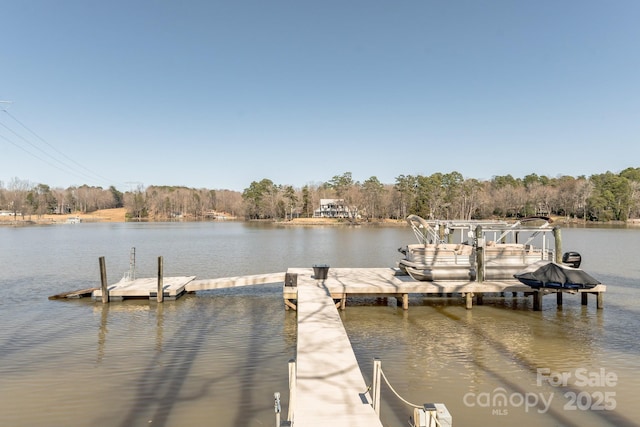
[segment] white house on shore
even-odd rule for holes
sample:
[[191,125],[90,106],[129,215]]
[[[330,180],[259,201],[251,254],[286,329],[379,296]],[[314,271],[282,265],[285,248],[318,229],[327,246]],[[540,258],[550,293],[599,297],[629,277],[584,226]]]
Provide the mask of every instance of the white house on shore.
[[320,208],[314,210],[313,218],[352,218],[357,216],[357,212],[349,209],[349,207],[345,205],[344,199],[320,199]]

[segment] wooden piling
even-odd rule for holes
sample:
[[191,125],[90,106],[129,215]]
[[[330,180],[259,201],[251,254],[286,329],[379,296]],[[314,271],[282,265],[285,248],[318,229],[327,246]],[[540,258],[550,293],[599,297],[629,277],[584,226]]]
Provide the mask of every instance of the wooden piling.
[[557,226],[553,228],[553,233],[555,241],[555,262],[559,264],[563,263],[562,262],[562,242],[561,231],[560,227]]
[[533,292],[533,310],[536,311],[541,311],[542,304],[542,300],[543,292],[540,290],[536,290],[534,291]]
[[473,305],[473,296],[475,295],[471,292],[469,292],[465,294],[466,309],[471,310]]
[[603,309],[604,307],[604,292],[598,292],[596,293],[597,299],[597,303],[596,301],[597,309]]
[[581,304],[585,306],[588,305],[588,293],[586,292],[582,292],[581,295]]
[[99,261],[101,280],[102,303],[109,303],[109,297],[107,280],[106,265],[104,257],[99,257]]
[[563,292],[556,292],[557,305],[560,306],[564,305],[563,304]]
[[163,300],[164,293],[163,282],[163,257],[159,255],[158,260],[158,272],[157,293],[157,302],[162,304]]

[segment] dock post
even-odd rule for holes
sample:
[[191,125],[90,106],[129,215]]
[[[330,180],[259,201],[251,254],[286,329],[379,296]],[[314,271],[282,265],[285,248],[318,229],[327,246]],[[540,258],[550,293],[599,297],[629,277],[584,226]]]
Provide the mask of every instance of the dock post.
[[292,310],[297,310],[296,305],[292,303],[290,297],[294,296],[294,299],[297,298],[297,273],[289,273],[285,273],[285,278],[283,292],[285,306],[285,310],[294,309]]
[[276,418],[275,425],[277,427],[281,427],[280,419],[281,407],[280,398],[280,394],[281,393],[278,392],[274,393],[274,409]]
[[109,303],[109,297],[107,281],[106,266],[104,257],[99,257],[99,262],[101,278],[102,303]]
[[162,304],[163,300],[163,257],[159,255],[158,260],[158,269],[157,290],[157,302]]
[[556,293],[557,304],[559,307],[563,305],[563,292],[559,291]]
[[597,309],[603,309],[604,301],[604,292],[598,292],[596,293],[597,297],[597,301],[596,306],[597,304]]
[[379,418],[380,412],[380,389],[381,383],[380,384],[381,375],[381,362],[378,358],[374,358],[373,369],[372,395],[372,405],[375,412]]
[[541,311],[542,301],[542,297],[543,293],[539,290],[535,290],[533,293],[533,310],[536,311]]
[[484,239],[483,235],[482,226],[478,225],[476,228],[476,280],[480,283],[484,281]]
[[403,294],[402,295],[402,304],[403,310],[408,310],[409,306],[409,294],[405,293]]
[[581,304],[585,306],[588,305],[588,293],[584,292],[582,292],[581,295]]
[[561,231],[560,227],[556,226],[553,229],[553,233],[555,240],[555,262],[559,264],[563,263],[562,262],[562,242]]
[[289,376],[289,403],[287,420],[290,424],[293,420],[295,408],[296,396],[296,383],[297,379],[296,374],[296,363],[295,359],[290,359],[288,364]]
[[466,309],[468,310],[472,309],[473,302],[473,298],[474,294],[470,292],[469,292],[465,294],[466,304]]

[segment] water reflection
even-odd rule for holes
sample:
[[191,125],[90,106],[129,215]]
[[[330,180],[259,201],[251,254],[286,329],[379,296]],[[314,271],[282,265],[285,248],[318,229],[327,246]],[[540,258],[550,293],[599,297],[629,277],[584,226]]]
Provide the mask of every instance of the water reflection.
[[106,342],[108,331],[108,319],[110,304],[96,305],[96,310],[100,312],[100,323],[98,331],[97,363],[100,364],[104,358]]
[[[595,423],[602,425],[631,425],[609,412],[602,413],[571,415],[564,409],[567,401],[562,394],[569,392],[578,394],[585,389],[571,385],[560,389],[535,385],[538,369],[542,367],[558,372],[573,372],[578,368],[596,372],[603,366],[597,346],[599,333],[597,325],[602,323],[601,315],[583,310],[559,312],[553,309],[554,319],[541,319],[539,313],[521,312],[491,307],[475,307],[472,311],[441,301],[431,306],[410,307],[409,311],[402,314],[392,312],[390,308],[379,309],[354,307],[342,316],[363,367],[365,377],[370,378],[371,357],[382,357],[383,369],[394,382],[393,386],[408,400],[419,404],[430,400],[426,396],[437,396],[457,413],[471,413],[475,416],[467,420],[476,425],[484,416],[465,406],[462,399],[466,393],[486,393],[500,388],[510,394],[545,393],[546,398],[555,394],[555,399],[548,408],[540,400],[530,411],[546,410],[546,414],[510,413],[509,422],[539,423],[537,425],[587,425]],[[407,409],[404,405],[389,403],[386,418],[392,424],[405,418]],[[489,412],[484,414],[487,423],[493,418]],[[385,399],[393,399],[387,391]],[[549,320],[560,326],[549,325]]]

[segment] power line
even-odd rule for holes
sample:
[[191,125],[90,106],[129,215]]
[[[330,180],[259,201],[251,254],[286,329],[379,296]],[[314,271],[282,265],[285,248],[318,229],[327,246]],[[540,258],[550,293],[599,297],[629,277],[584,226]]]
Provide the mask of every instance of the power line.
[[69,172],[62,169],[58,166],[52,163],[51,163],[44,159],[29,151],[20,145],[14,142],[7,138],[3,135],[0,135],[0,139],[1,138],[15,146],[33,157],[55,168],[64,172]]
[[[53,160],[66,168],[65,170],[28,150],[23,146],[1,135],[0,137],[8,142],[24,151],[33,157],[55,168],[64,172],[71,173],[76,176],[85,178],[95,182],[100,182],[99,180],[110,182],[116,184],[122,184],[118,182],[104,177],[96,173],[73,159],[48,142],[34,131],[13,115],[7,111],[6,106],[1,110],[8,115],[12,119],[53,151],[76,166],[73,166],[48,152],[43,149],[1,122],[0,125],[24,142],[48,158]],[[0,101],[3,104],[11,104],[11,101]],[[89,173],[88,174],[82,171],[83,170]]]
[[28,127],[5,109],[4,112],[8,115],[25,129],[37,138],[42,142],[69,161],[86,171],[99,178],[105,181],[115,182],[98,174],[77,162],[59,150],[51,144],[41,137],[38,134]]
[[70,173],[76,176],[96,182],[95,178],[79,172],[74,171],[71,167],[48,153],[19,134],[0,121],[0,125],[30,146],[38,151],[61,165],[66,169],[61,168],[60,166],[49,161],[34,153],[23,146],[2,135],[0,137],[35,158],[65,173]]

